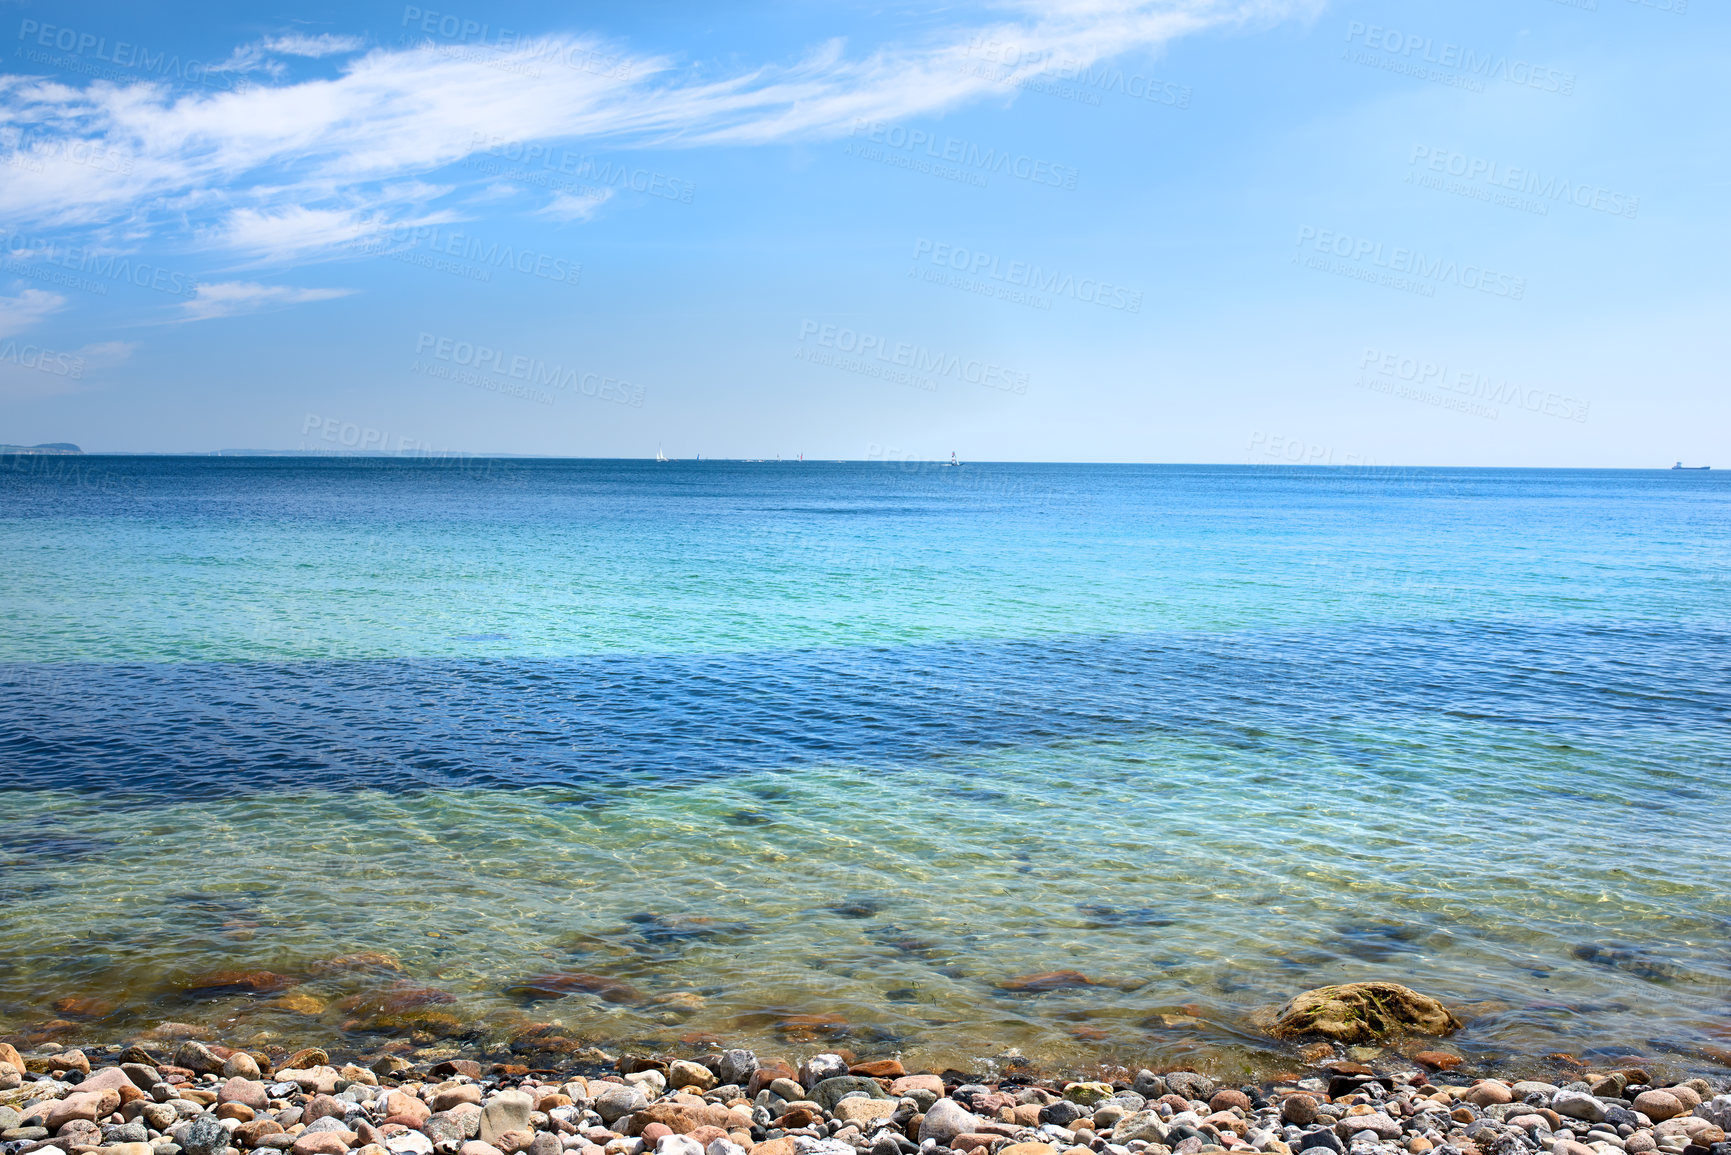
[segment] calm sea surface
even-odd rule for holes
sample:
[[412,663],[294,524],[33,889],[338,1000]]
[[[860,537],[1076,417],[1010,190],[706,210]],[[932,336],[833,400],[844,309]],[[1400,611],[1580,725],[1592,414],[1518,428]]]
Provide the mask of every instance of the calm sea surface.
[[[119,1039],[165,1020],[210,1025],[227,1041],[405,1041],[533,1056],[589,1044],[690,1050],[718,1039],[787,1054],[824,1044],[962,1066],[1015,1046],[1047,1063],[1189,1060],[1232,1070],[1276,1060],[1251,1012],[1323,982],[1392,977],[1464,1008],[1459,1046],[1487,1057],[1601,1049],[1697,1064],[1731,1058],[1731,483],[1723,473],[855,464],[89,458],[0,462],[6,576],[0,614],[0,1032],[31,1039]],[[258,992],[199,976],[222,970],[273,971]],[[328,962],[363,950],[391,955],[403,970]],[[1013,981],[1051,970],[1080,972],[1065,983]]]

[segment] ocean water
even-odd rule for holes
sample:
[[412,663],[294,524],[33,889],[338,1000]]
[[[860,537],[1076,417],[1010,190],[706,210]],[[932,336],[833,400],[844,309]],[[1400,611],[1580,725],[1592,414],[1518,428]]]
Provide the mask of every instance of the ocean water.
[[[1453,1043],[1487,1061],[1567,1050],[1723,1070],[1731,1054],[1731,479],[1716,473],[584,461],[89,457],[0,461],[8,579],[0,613],[0,1034],[30,1041],[128,1038],[165,1021],[201,1025],[230,1042],[476,1050],[541,1062],[585,1048],[693,1051],[721,1041],[789,1055],[830,1047],[970,1068],[1013,1047],[1041,1065],[1186,1062],[1230,1073],[1290,1061],[1255,1025],[1256,1011],[1321,983],[1389,977],[1445,999],[1468,1021]],[[250,991],[211,971],[281,975]]]

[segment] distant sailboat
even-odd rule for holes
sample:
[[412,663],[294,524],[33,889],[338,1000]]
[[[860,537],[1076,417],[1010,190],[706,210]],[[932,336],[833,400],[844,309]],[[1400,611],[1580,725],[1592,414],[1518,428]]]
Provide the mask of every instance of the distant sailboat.
[[951,459],[948,462],[944,463],[944,467],[959,467],[961,464],[957,458],[956,453],[952,451]]
[[1673,465],[1672,470],[1709,470],[1711,465],[1693,466],[1685,466],[1679,461]]
[[664,453],[659,443],[656,458],[657,463],[666,463],[670,460]]

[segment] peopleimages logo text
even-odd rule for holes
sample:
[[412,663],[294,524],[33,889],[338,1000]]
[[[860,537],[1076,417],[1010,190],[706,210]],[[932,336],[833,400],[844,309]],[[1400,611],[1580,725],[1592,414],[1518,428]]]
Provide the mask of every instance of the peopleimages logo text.
[[634,407],[642,407],[645,387],[574,366],[550,365],[543,359],[521,354],[514,354],[482,344],[420,331],[415,348],[416,355],[430,355],[434,360],[478,372],[483,371],[521,383],[527,391],[506,389],[500,390],[551,403],[551,395],[534,395],[534,387],[557,390]]
[[[943,376],[1016,394],[1026,394],[1030,375],[980,358],[966,358],[906,342],[891,342],[883,337],[806,319],[802,324],[800,338],[802,345],[815,338],[815,346],[849,355],[870,366],[872,359],[886,367],[910,371],[911,380],[904,382],[929,391],[936,388],[929,378],[913,376],[919,374]],[[821,356],[802,356],[796,351],[798,359],[829,363]]]
[[[244,77],[190,58],[183,61],[179,54],[162,51],[153,52],[139,44],[116,39],[111,46],[105,35],[23,18],[17,38],[23,43],[14,53],[36,63],[63,66],[75,71],[91,72],[90,61],[147,74],[236,91],[245,91],[250,85]],[[65,54],[61,60],[50,57],[36,49],[47,49]]]
[[877,145],[908,154],[918,154],[937,162],[957,165],[963,170],[985,175],[995,173],[1068,190],[1076,189],[1079,169],[1003,149],[982,146],[953,137],[940,138],[927,131],[882,121],[857,119],[850,130],[850,136]]
[[1350,262],[1366,271],[1381,270],[1398,275],[1397,280],[1427,287],[1439,283],[1454,283],[1464,288],[1512,300],[1522,300],[1526,286],[1526,278],[1499,272],[1475,263],[1462,264],[1448,257],[1430,258],[1418,250],[1398,247],[1386,249],[1382,242],[1304,225],[1300,229],[1296,243],[1301,249],[1308,244],[1316,253]]
[[920,238],[915,243],[914,262],[925,261],[933,265],[1054,296],[1067,296],[1082,302],[1116,310],[1138,313],[1143,299],[1143,292],[1091,278],[1081,278],[1021,261],[1003,261],[997,256],[960,246]]
[[1526,411],[1578,422],[1586,422],[1590,403],[1564,394],[1532,388],[1522,388],[1470,369],[1451,370],[1446,364],[1367,347],[1360,360],[1360,387],[1370,387],[1362,375],[1365,371],[1412,385],[1420,389],[1437,389],[1476,401],[1522,408]]
[[85,365],[83,356],[56,351],[29,343],[21,344],[14,339],[0,343],[0,363],[8,363],[52,375],[81,379]]
[[1347,33],[1347,43],[1382,52],[1390,60],[1398,60],[1413,68],[1428,65],[1458,73],[1475,81],[1495,80],[1563,95],[1573,95],[1576,78],[1574,74],[1489,52],[1481,52],[1447,41],[1439,43],[1429,36],[1408,33],[1374,24],[1351,21]]
[[1537,198],[1542,201],[1565,201],[1579,207],[1632,219],[1638,214],[1639,198],[1593,185],[1575,182],[1555,176],[1546,176],[1529,167],[1506,165],[1494,160],[1470,156],[1450,149],[1419,144],[1414,146],[1409,165],[1436,173],[1444,173],[1467,182],[1477,182]]

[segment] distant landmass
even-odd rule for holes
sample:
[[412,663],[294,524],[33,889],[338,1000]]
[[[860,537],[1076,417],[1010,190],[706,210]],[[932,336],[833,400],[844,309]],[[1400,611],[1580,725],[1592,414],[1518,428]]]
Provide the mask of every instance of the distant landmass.
[[46,443],[30,446],[6,444],[0,443],[0,453],[62,455],[82,454],[81,447],[71,443]]

